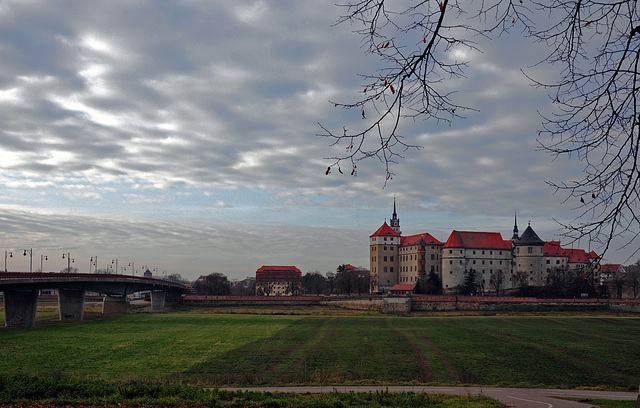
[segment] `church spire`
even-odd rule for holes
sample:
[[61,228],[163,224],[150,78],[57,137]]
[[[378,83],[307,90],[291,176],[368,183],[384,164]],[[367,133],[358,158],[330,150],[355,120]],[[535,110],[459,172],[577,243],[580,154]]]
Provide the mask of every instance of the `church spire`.
[[516,211],[514,213],[514,227],[513,232],[512,241],[515,241],[519,239],[518,233],[517,220],[517,208]]
[[392,217],[390,221],[390,225],[391,227],[396,233],[401,234],[399,220],[397,216],[396,207],[396,198],[394,193],[394,205]]

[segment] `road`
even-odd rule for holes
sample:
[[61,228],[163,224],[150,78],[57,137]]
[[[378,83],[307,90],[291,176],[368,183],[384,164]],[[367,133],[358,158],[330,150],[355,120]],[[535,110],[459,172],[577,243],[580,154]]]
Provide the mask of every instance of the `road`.
[[509,407],[522,408],[584,408],[592,405],[559,399],[554,397],[589,398],[596,399],[625,400],[638,400],[638,393],[630,392],[591,391],[571,390],[539,389],[511,388],[451,387],[407,386],[299,386],[297,387],[258,387],[236,388],[220,388],[226,390],[274,392],[317,393],[336,392],[374,392],[378,391],[401,392],[423,392],[432,393],[484,395],[497,399]]

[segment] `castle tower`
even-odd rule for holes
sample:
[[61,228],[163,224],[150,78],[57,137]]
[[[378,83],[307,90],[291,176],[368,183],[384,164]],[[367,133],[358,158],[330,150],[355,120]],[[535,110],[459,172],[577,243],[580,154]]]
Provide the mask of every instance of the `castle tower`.
[[399,251],[402,241],[399,221],[396,210],[395,197],[394,198],[394,210],[390,221],[390,225],[385,222],[379,229],[370,236],[370,270],[375,292],[388,292],[394,285],[399,283],[400,261]]
[[517,209],[514,213],[514,224],[513,235],[511,239],[513,243],[519,239],[518,233],[517,220]]
[[515,263],[515,272],[527,273],[529,278],[529,286],[542,286],[546,278],[544,266],[544,256],[543,249],[545,242],[541,240],[529,224],[521,236],[513,242],[515,251],[514,261]]

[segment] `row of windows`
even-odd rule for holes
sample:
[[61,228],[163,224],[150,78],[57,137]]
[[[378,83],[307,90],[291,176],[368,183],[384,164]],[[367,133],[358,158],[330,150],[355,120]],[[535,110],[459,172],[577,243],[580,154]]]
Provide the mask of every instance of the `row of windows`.
[[[533,247],[527,247],[527,253],[531,253],[530,254],[534,253],[534,249]],[[535,251],[536,252],[543,253],[543,246],[539,247],[539,251]],[[520,253],[520,247],[517,247],[516,249],[516,253]]]
[[[401,247],[400,250],[402,252],[411,251],[415,251],[417,250],[417,246],[413,245],[415,246],[411,246]],[[432,246],[429,248],[433,250],[437,248],[435,246]],[[425,248],[426,250],[426,247]]]
[[[493,265],[493,260],[489,260],[489,265]],[[502,265],[503,263],[503,261],[501,260],[499,260],[499,265]],[[472,263],[474,265],[476,264],[476,260],[473,260]],[[483,265],[485,264],[485,260],[482,260],[481,263]]]
[[[481,252],[482,255],[485,255],[487,251],[483,250]],[[489,255],[493,255],[493,251],[491,249],[489,252]],[[450,249],[449,252],[449,254],[453,254],[453,250]],[[503,251],[498,251],[499,253],[499,255],[503,255]],[[474,250],[471,252],[475,255],[476,254],[476,250]],[[460,250],[460,254],[462,255],[463,254],[463,250]]]

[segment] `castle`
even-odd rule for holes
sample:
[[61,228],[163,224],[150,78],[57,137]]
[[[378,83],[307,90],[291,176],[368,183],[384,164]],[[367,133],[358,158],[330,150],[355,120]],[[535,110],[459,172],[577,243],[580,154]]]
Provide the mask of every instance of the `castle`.
[[503,277],[502,289],[513,289],[517,287],[517,279],[528,279],[527,286],[542,286],[546,284],[548,274],[555,270],[565,270],[579,273],[588,270],[597,272],[598,255],[592,251],[588,253],[580,249],[566,249],[561,247],[559,241],[542,241],[529,224],[522,235],[518,234],[517,217],[514,217],[513,237],[506,241],[499,232],[486,232],[452,231],[446,242],[442,242],[427,233],[406,236],[402,235],[394,197],[393,213],[389,223],[385,221],[381,227],[370,236],[370,270],[376,292],[390,292],[393,286],[399,284],[416,284],[421,274],[433,272],[441,279],[443,293],[456,293],[464,283],[465,275],[470,269],[475,271],[478,283],[483,291],[490,290],[490,278],[495,273]]

